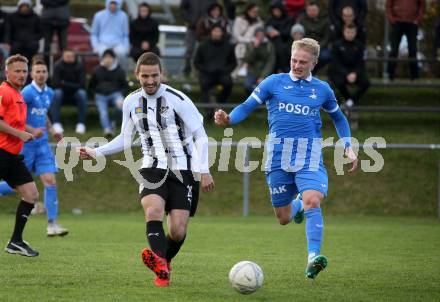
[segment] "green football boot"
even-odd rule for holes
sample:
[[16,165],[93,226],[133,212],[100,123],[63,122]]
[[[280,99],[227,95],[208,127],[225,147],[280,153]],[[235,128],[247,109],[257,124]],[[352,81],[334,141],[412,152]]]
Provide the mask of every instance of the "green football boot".
[[307,265],[307,267],[305,273],[307,277],[307,278],[314,279],[318,275],[320,271],[324,270],[327,266],[328,265],[328,261],[326,257],[322,255],[316,255]]
[[[302,206],[300,210],[294,215],[293,220],[296,224],[301,224],[303,222],[304,218],[304,210]],[[298,194],[295,199],[295,201],[297,200],[301,200],[301,194]],[[302,201],[301,202],[302,204]]]

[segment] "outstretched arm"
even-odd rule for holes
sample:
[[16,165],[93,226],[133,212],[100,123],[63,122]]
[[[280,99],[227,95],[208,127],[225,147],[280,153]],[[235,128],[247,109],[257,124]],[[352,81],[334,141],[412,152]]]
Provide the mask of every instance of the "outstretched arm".
[[248,117],[260,104],[256,99],[251,96],[243,103],[239,105],[235,108],[232,111],[229,115],[221,109],[216,111],[214,116],[216,124],[222,126],[233,125],[239,123]]
[[123,110],[123,116],[122,120],[121,133],[111,141],[104,145],[94,149],[87,147],[81,147],[77,149],[82,159],[88,159],[96,157],[98,155],[104,156],[109,155],[120,152],[126,148],[131,147],[133,136],[134,131],[135,133],[135,126],[133,121],[130,116],[130,108],[128,102],[124,101]]

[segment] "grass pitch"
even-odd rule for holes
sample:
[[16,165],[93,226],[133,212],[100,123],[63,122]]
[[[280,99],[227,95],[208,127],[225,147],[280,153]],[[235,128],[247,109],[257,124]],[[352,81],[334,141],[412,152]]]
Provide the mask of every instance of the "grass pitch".
[[[327,217],[323,252],[329,259],[329,267],[314,280],[307,280],[304,276],[306,253],[306,244],[303,225],[278,226],[274,217],[196,217],[191,221],[187,241],[173,262],[172,283],[169,288],[155,288],[153,284],[153,274],[144,267],[140,258],[140,250],[146,246],[142,213],[77,215],[62,215],[60,221],[72,231],[66,238],[46,238],[45,233],[45,220],[43,216],[32,217],[24,237],[41,253],[36,259],[0,253],[0,301],[220,301],[436,301],[440,300],[439,254],[440,240],[440,223],[435,219],[338,216]],[[227,277],[229,270],[236,262],[247,259],[257,262],[264,270],[264,284],[260,290],[248,296],[239,295],[230,287]],[[5,245],[13,225],[13,216],[1,214],[0,218],[1,244]]]

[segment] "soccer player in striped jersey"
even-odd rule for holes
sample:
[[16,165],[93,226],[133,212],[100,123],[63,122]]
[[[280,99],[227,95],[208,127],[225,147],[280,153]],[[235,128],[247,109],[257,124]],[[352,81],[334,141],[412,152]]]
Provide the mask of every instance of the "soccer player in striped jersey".
[[[195,214],[198,201],[199,181],[203,191],[210,191],[214,186],[213,179],[209,172],[208,157],[208,139],[203,126],[203,119],[191,100],[181,92],[166,85],[160,83],[162,67],[159,57],[153,53],[149,52],[144,54],[138,59],[135,73],[142,87],[126,97],[123,106],[123,119],[120,134],[108,143],[95,149],[84,147],[79,148],[81,158],[88,159],[97,156],[114,154],[130,147],[134,133],[139,133],[143,157],[140,172],[142,180],[140,186],[140,200],[145,212],[147,240],[150,246],[142,251],[142,257],[144,264],[155,273],[156,277],[154,282],[156,286],[168,286],[170,281],[171,261],[178,252],[185,240],[189,218]],[[166,213],[169,233],[165,236],[162,221]]]
[[[281,225],[285,225],[293,220],[297,223],[302,223],[305,214],[306,220],[306,234],[308,246],[308,259],[305,273],[307,277],[313,279],[327,266],[327,258],[320,253],[323,231],[323,218],[320,205],[328,189],[328,179],[326,170],[323,164],[321,141],[322,137],[320,129],[322,124],[320,114],[321,108],[329,114],[332,119],[338,134],[345,142],[346,154],[351,160],[353,165],[349,172],[355,171],[357,167],[357,159],[351,147],[351,135],[348,121],[339,108],[334,93],[328,84],[312,76],[311,72],[317,63],[320,48],[318,42],[312,39],[306,38],[292,42],[291,73],[274,74],[268,77],[260,83],[246,101],[235,108],[229,115],[221,109],[215,113],[215,123],[223,126],[234,125],[242,121],[254,110],[263,103],[268,109],[269,136],[266,143],[267,159],[265,170],[272,203],[276,217]],[[294,197],[299,192],[302,199]]]

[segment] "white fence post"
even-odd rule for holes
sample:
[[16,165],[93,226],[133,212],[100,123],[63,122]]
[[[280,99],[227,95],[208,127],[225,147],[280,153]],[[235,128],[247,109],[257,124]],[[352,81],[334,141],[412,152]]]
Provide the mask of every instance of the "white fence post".
[[243,217],[245,217],[249,216],[249,191],[250,173],[247,168],[249,167],[249,145],[246,145],[245,150],[245,157],[244,164],[245,170],[243,173]]

